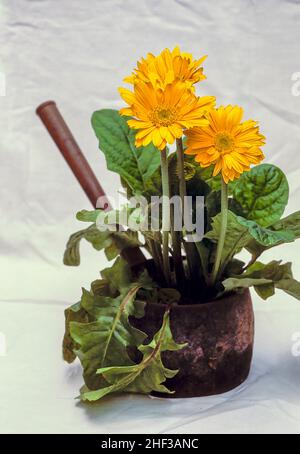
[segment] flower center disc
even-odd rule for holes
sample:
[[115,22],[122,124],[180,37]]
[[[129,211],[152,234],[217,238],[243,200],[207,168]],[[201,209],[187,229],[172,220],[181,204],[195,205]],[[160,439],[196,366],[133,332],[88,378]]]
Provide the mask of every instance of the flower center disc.
[[151,122],[152,120],[155,125],[164,126],[168,126],[172,124],[175,120],[176,116],[176,111],[171,109],[161,108],[159,107],[154,110],[150,116]]
[[215,140],[215,145],[217,149],[220,153],[225,154],[230,152],[233,151],[234,147],[234,140],[229,134],[225,133],[220,133],[216,135]]

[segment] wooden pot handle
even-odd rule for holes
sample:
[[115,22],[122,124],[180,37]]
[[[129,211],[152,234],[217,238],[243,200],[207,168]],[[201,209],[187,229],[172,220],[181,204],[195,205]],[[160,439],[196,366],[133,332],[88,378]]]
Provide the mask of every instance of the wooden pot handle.
[[[78,145],[68,126],[67,125],[58,109],[54,101],[47,101],[40,105],[36,110],[37,115],[40,117],[47,130],[74,174],[93,206],[102,209],[111,210],[111,205],[107,199],[104,191]],[[100,205],[96,203],[101,196],[103,200]]]
[[[112,208],[102,187],[96,177],[88,162],[84,156],[69,128],[63,118],[54,101],[46,101],[36,108],[36,113],[41,119],[46,128],[75,176],[92,204],[96,208],[107,210],[111,210]],[[122,256],[132,265],[143,263],[146,259],[140,248],[136,247],[122,250]]]

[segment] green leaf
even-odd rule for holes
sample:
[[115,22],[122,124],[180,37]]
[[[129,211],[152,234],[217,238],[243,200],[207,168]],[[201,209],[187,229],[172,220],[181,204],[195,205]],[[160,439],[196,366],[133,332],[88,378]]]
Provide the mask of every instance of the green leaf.
[[109,283],[110,282],[105,279],[97,279],[91,283],[91,289],[94,295],[108,296],[115,297],[116,297],[118,293],[117,289],[114,289],[113,292]]
[[78,266],[80,263],[80,242],[85,235],[86,230],[81,230],[71,235],[67,243],[63,259],[63,263],[68,266]]
[[265,247],[272,247],[279,244],[290,242],[294,241],[294,234],[290,231],[280,231],[282,230],[275,231],[271,229],[263,228],[255,222],[245,219],[240,216],[237,216],[237,221],[247,229],[251,237],[257,241],[261,245]]
[[246,278],[229,278],[222,282],[226,292],[230,292],[234,290],[239,289],[249,288],[253,286],[258,286],[272,284],[272,281],[267,279],[259,278],[248,278],[244,277]]
[[87,228],[85,232],[84,239],[90,243],[91,243],[92,247],[98,251],[102,250],[111,245],[112,240],[111,236],[111,232],[107,230],[105,231],[100,231],[94,224]]
[[[131,229],[121,231],[99,230],[95,224],[91,224],[88,228],[72,234],[67,244],[63,261],[65,265],[72,266],[78,266],[80,263],[80,243],[83,238],[90,243],[97,251],[104,250],[108,260],[111,260],[115,258],[125,249],[139,247],[143,246],[138,237],[138,232],[130,230]],[[95,220],[99,213],[99,210],[91,211],[82,210],[81,212],[77,213],[77,218],[85,222],[91,222],[91,220]]]
[[271,297],[274,296],[275,292],[275,287],[273,283],[272,284],[268,284],[262,285],[254,286],[254,288],[259,297],[260,297],[264,300],[266,300]]
[[268,298],[274,295],[276,288],[283,290],[300,301],[300,283],[293,278],[291,263],[282,264],[281,261],[273,261],[268,264],[264,264],[260,262],[257,262],[250,267],[243,275],[227,279],[223,283],[226,292],[244,288],[254,287],[259,296],[266,300]]
[[108,367],[99,369],[97,373],[103,375],[108,385],[94,391],[90,391],[87,387],[82,388],[81,398],[85,401],[96,401],[108,394],[119,392],[130,392],[147,394],[153,391],[165,393],[172,393],[163,384],[167,378],[173,378],[179,371],[167,369],[162,363],[161,353],[165,351],[176,351],[184,348],[186,344],[179,345],[175,343],[170,329],[169,320],[169,311],[167,310],[164,316],[162,327],[155,335],[150,343],[146,345],[140,345],[139,349],[143,356],[141,362],[130,366]]
[[[119,257],[112,266],[103,271],[104,278],[93,281],[91,285],[91,293],[96,296],[102,296],[115,298],[130,286],[131,274],[129,264],[124,260]],[[74,350],[75,346],[79,347],[72,338],[70,332],[70,323],[74,321],[82,323],[88,323],[96,320],[92,313],[88,313],[79,301],[65,310],[65,334],[63,344],[63,353],[64,359],[68,362],[73,362],[77,355]],[[145,278],[141,275],[140,281]],[[111,277],[112,282],[108,281]]]
[[66,331],[64,344],[65,360],[73,360],[77,356],[83,365],[85,383],[92,389],[96,389],[103,384],[103,379],[95,373],[98,368],[109,365],[117,365],[134,364],[130,356],[134,357],[136,348],[147,336],[139,330],[131,326],[129,317],[141,318],[144,314],[144,303],[140,301],[135,302],[137,292],[142,288],[146,290],[152,289],[154,285],[146,271],[134,278],[127,262],[119,257],[112,267],[102,271],[102,278],[93,282],[90,291],[83,289],[81,300],[78,304],[73,306],[66,311]]
[[278,282],[283,279],[288,279],[292,277],[291,263],[289,262],[282,265],[282,261],[272,261],[267,264],[260,263],[262,262],[257,262],[247,269],[244,275],[248,277],[259,278],[261,277],[270,280],[274,282]]
[[270,249],[275,246],[281,245],[287,242],[291,242],[295,240],[300,238],[300,211],[298,211],[276,222],[271,226],[270,225],[270,230],[277,231],[285,231],[288,237],[283,239],[280,243],[276,243],[275,245],[267,246],[260,244],[254,240],[250,242],[247,246],[247,250],[252,254],[253,258],[259,258],[266,250]]
[[81,306],[91,318],[93,321],[86,323],[70,322],[70,334],[72,339],[78,346],[75,352],[82,364],[84,371],[84,379],[87,386],[91,389],[96,389],[102,382],[102,378],[95,374],[98,368],[109,366],[130,365],[134,364],[129,354],[129,348],[138,347],[145,339],[147,335],[130,325],[129,316],[140,317],[144,314],[140,304],[137,311],[134,304],[137,293],[142,286],[144,281],[133,284],[118,296],[114,298],[108,296],[96,295],[91,291],[83,290],[81,301]]
[[110,236],[111,244],[105,248],[105,253],[108,260],[111,260],[119,256],[121,252],[125,249],[140,247],[144,245],[139,241],[137,232],[129,230],[125,231],[119,232],[111,232]]
[[256,222],[263,227],[268,227],[280,219],[288,202],[289,194],[289,186],[286,178],[283,172],[276,166],[269,164],[264,164],[253,167],[250,171],[243,173],[235,185],[233,192],[234,199],[239,203],[242,209],[242,216],[248,219]]
[[284,291],[295,298],[300,301],[300,282],[292,278],[288,279],[283,279],[277,283],[276,287]]
[[132,207],[127,204],[118,209],[109,211],[95,210],[91,211],[83,210],[78,212],[76,216],[78,220],[85,222],[94,222],[100,231],[120,231],[117,226],[130,227],[131,221],[136,226],[142,225],[145,219],[145,214],[146,208],[138,206],[139,207]]
[[80,263],[80,243],[82,239],[84,239],[91,243],[94,248],[99,251],[111,245],[112,240],[110,231],[100,232],[94,224],[87,228],[88,229],[81,230],[71,235],[66,246],[66,249],[64,253],[63,263],[68,266],[78,266]]
[[278,221],[271,226],[271,229],[276,231],[281,230],[286,230],[292,232],[293,232],[295,239],[296,239],[300,238],[300,211],[298,211]]
[[80,302],[73,305],[65,310],[65,332],[63,342],[63,358],[66,362],[71,363],[75,360],[76,354],[74,351],[78,346],[74,341],[71,336],[70,331],[70,323],[75,321],[78,322],[88,322],[89,318],[87,313],[81,306]]
[[276,278],[281,278],[283,270],[286,271],[285,267],[281,268],[281,262],[274,261],[266,265],[260,262],[257,262],[250,267],[243,274],[233,277],[228,278],[222,283],[224,287],[226,292],[232,291],[238,289],[249,288],[253,286],[258,287],[273,286],[273,283]]
[[151,144],[146,147],[135,148],[135,131],[129,128],[127,124],[128,118],[122,117],[116,110],[104,109],[94,113],[92,117],[92,125],[96,135],[99,140],[99,147],[105,155],[108,169],[118,173],[124,182],[126,182],[134,193],[143,194],[147,191],[151,190],[151,178],[156,172],[160,165],[160,151]]
[[225,272],[227,276],[240,275],[243,273],[246,263],[238,259],[232,259],[228,264],[226,267],[226,268]]
[[[251,240],[255,239],[257,243],[262,245],[265,247],[273,246],[282,242],[283,241],[293,241],[293,235],[289,232],[275,231],[263,228],[253,221],[250,221],[229,211],[228,214],[228,222],[225,242],[222,254],[222,271],[226,267],[229,261],[233,258],[235,254],[240,252],[245,247],[249,244]],[[216,242],[219,240],[221,227],[221,214],[219,214],[213,219],[212,230],[205,235],[205,237]]]
[[128,288],[131,284],[132,274],[131,269],[128,263],[123,259],[120,256],[114,263],[111,267],[108,267],[101,271],[101,277],[109,283],[112,294],[117,291],[121,293]]
[[82,210],[78,212],[77,212],[76,216],[77,220],[84,222],[89,222],[96,223],[98,217],[102,210],[98,209],[94,210]]

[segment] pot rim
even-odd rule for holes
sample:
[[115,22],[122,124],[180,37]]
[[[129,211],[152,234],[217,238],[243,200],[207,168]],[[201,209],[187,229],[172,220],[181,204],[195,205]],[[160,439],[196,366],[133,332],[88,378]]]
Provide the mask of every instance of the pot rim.
[[[221,304],[225,304],[236,300],[243,301],[248,298],[251,298],[251,294],[249,288],[245,288],[242,292],[238,293],[239,292],[233,292],[228,294],[221,298],[213,300],[209,302],[204,303],[186,304],[175,304],[171,305],[171,311],[176,308],[176,310],[185,310],[199,308],[203,309]],[[147,301],[139,300],[141,301],[152,306],[152,305],[158,307],[164,308],[168,305],[161,303],[147,303]]]

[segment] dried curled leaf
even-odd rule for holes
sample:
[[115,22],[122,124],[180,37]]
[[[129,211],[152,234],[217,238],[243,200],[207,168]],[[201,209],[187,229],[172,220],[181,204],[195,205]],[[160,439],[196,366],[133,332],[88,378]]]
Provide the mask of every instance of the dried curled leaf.
[[66,310],[66,332],[64,342],[64,356],[67,361],[74,360],[76,356],[80,359],[84,370],[84,379],[87,386],[91,389],[95,389],[102,383],[102,379],[96,372],[98,368],[114,365],[127,365],[134,364],[128,353],[128,348],[138,347],[145,339],[146,335],[131,325],[129,321],[129,316],[140,317],[144,316],[144,306],[139,302],[136,307],[135,300],[139,289],[152,289],[153,283],[145,271],[134,282],[129,265],[124,260],[119,258],[112,267],[102,271],[102,279],[94,281],[90,291],[83,289],[80,303]]
[[281,289],[297,299],[300,300],[300,283],[294,279],[291,267],[291,263],[282,264],[282,261],[273,261],[268,264],[264,264],[260,262],[257,262],[247,269],[242,275],[229,278],[222,282],[226,291],[231,291],[244,288],[249,288],[253,286],[258,294],[265,300],[274,295],[276,289]]
[[140,363],[129,366],[111,367],[101,368],[96,372],[106,380],[107,384],[99,389],[94,391],[89,390],[86,386],[81,389],[81,399],[84,401],[96,401],[111,393],[122,392],[128,392],[148,394],[153,391],[164,393],[173,393],[163,384],[167,378],[173,378],[178,372],[178,370],[171,370],[165,367],[161,357],[161,353],[168,350],[175,351],[184,348],[187,344],[177,344],[174,340],[170,329],[169,318],[169,309],[165,313],[161,329],[155,334],[152,341],[148,344],[139,346],[139,351],[142,353],[143,357]]

